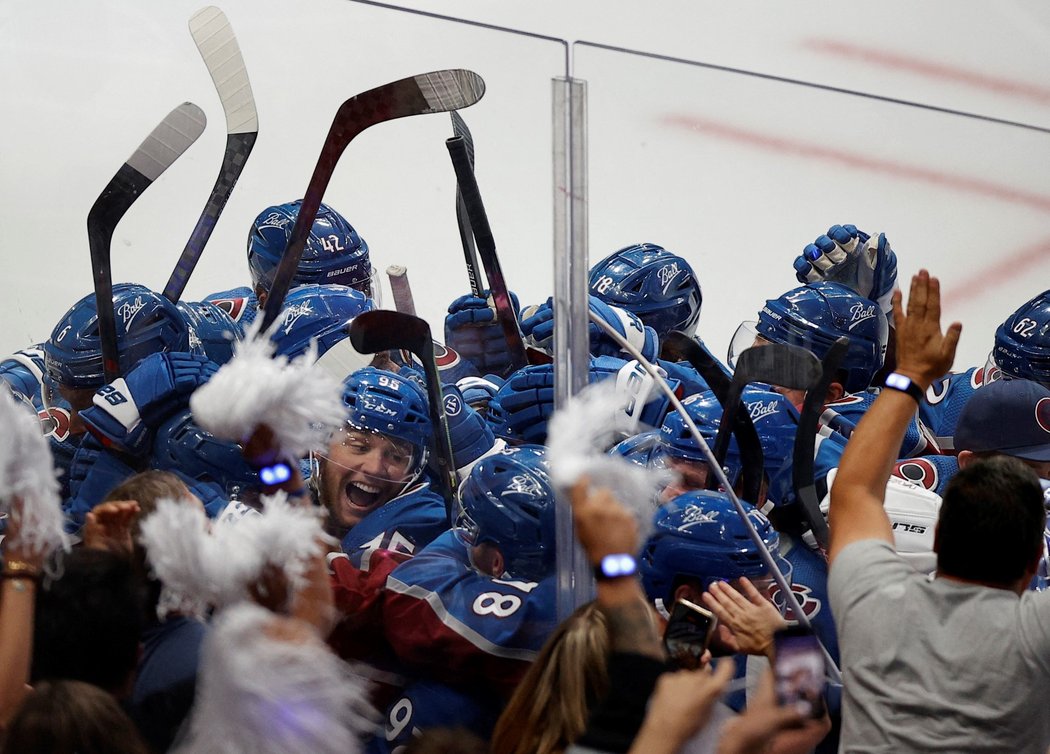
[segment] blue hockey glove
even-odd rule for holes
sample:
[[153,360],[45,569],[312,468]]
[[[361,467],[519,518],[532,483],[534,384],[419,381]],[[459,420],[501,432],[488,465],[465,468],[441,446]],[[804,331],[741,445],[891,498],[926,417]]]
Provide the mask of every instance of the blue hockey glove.
[[186,353],[156,353],[145,358],[124,377],[100,388],[94,396],[93,406],[79,413],[89,431],[105,444],[135,455],[141,455],[148,451],[152,441],[152,431],[174,412],[187,406],[190,394],[209,379],[219,368],[204,356]]
[[[554,410],[554,382],[553,365],[537,365],[523,368],[512,374],[500,389],[490,405],[489,421],[497,435],[508,440],[542,444],[546,441],[547,423]],[[630,420],[625,427],[625,431],[639,432],[642,425],[659,426],[669,402],[652,379],[636,361],[627,361],[611,356],[602,356],[590,360],[589,381],[594,382],[605,379],[615,379],[629,397],[625,410]],[[673,389],[678,389],[679,381],[673,379],[668,382]]]
[[465,401],[480,414],[484,417],[487,416],[490,402],[504,383],[503,379],[495,375],[490,374],[479,377],[466,377],[456,381],[456,386],[462,393]]
[[469,467],[480,457],[490,451],[496,440],[494,433],[483,417],[467,403],[462,393],[457,387],[450,385],[443,385],[444,404],[453,452],[453,462],[457,471]]
[[77,450],[69,468],[69,485],[71,498],[63,504],[66,512],[78,529],[84,524],[86,514],[102,501],[109,491],[137,472],[115,455],[105,450],[97,440],[89,436],[85,438]]
[[[511,367],[510,356],[502,327],[497,321],[495,308],[487,291],[483,291],[483,298],[467,294],[456,299],[449,305],[444,328],[446,343],[465,359],[473,363],[481,373],[505,374]],[[516,294],[510,293],[515,314],[521,309]]]
[[822,281],[836,282],[845,285],[864,297],[876,302],[892,324],[891,296],[897,280],[897,258],[884,234],[870,236],[852,225],[833,225],[827,232],[805,247],[802,254],[793,261],[797,279],[803,283]]
[[[593,295],[589,297],[589,310],[598,315],[637,348],[648,361],[655,359],[659,351],[658,337],[655,330],[642,324],[641,320],[634,314],[618,307],[611,306]],[[522,312],[521,327],[526,344],[553,356],[554,311],[552,297],[543,304],[527,308]],[[606,355],[627,358],[632,358],[595,323],[589,321],[589,350],[592,356]]]

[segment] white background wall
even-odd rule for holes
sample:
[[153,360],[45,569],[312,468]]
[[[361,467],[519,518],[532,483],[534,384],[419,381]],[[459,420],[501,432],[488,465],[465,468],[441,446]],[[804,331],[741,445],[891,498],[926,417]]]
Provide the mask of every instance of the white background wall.
[[[641,239],[662,243],[692,260],[705,289],[701,334],[722,352],[736,324],[794,283],[790,261],[806,242],[836,221],[887,232],[900,256],[903,275],[925,264],[944,280],[947,314],[966,323],[959,365],[983,362],[996,323],[1024,300],[1050,286],[1050,190],[1043,166],[1050,164],[1050,135],[704,69],[575,46],[574,73],[588,81],[590,96],[591,259]],[[137,202],[117,229],[113,245],[114,278],[162,287],[200,212],[220,164],[225,137],[223,112],[185,24],[200,1],[1,1],[0,66],[5,80],[0,131],[0,245],[8,266],[0,281],[5,316],[0,351],[42,340],[70,303],[91,290],[85,222],[88,209],[115,171],[159,120],[178,103],[191,99],[208,113],[209,125],[201,139]],[[188,299],[247,282],[243,242],[252,219],[265,206],[301,196],[336,108],[344,99],[367,88],[429,69],[466,66],[484,75],[489,93],[465,114],[477,142],[479,176],[510,285],[527,301],[539,301],[551,291],[550,79],[565,72],[561,45],[335,0],[229,0],[223,3],[245,56],[260,115],[260,139],[186,294]],[[416,7],[565,38],[597,41],[1050,127],[1049,11],[1039,2],[814,2],[784,3],[661,2],[657,9],[627,2],[434,0]],[[452,173],[442,141],[451,132],[445,115],[382,125],[350,145],[326,196],[368,239],[376,265],[407,264],[421,311],[438,328],[444,305],[467,288],[454,221]]]

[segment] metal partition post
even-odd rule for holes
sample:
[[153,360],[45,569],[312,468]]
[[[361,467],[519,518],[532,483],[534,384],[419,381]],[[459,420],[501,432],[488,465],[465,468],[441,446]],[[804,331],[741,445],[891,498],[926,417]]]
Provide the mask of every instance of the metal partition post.
[[[587,281],[588,263],[586,82],[568,77],[552,79],[553,118],[554,290],[555,406],[560,407],[587,384],[589,365],[588,330],[589,326]],[[575,608],[592,597],[593,592],[590,568],[575,542],[571,512],[567,500],[561,500],[557,510],[558,598],[557,606],[559,621],[567,618]]]

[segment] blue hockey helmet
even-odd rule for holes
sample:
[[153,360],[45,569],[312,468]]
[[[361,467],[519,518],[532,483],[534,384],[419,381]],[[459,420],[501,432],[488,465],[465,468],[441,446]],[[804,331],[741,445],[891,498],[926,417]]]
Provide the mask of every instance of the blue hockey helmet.
[[1039,294],[1011,314],[996,330],[991,360],[1001,371],[1004,378],[1032,380],[1050,388],[1050,289]]
[[611,305],[625,309],[637,315],[645,325],[652,327],[660,337],[676,329],[691,334],[695,331],[702,304],[702,292],[694,271],[685,259],[655,244],[643,243],[629,246],[615,252],[593,266],[589,275],[590,293]]
[[[308,236],[291,286],[310,284],[337,284],[354,288],[371,297],[378,294],[378,287],[372,284],[373,273],[367,244],[345,218],[328,206],[321,203]],[[253,283],[268,290],[289,240],[301,205],[301,199],[267,208],[260,213],[253,224],[247,243],[248,262]]]
[[418,451],[416,467],[422,467],[433,430],[429,416],[427,396],[417,384],[392,372],[366,366],[347,377],[343,384],[343,400],[349,411],[348,423],[352,428],[379,433],[408,443]]
[[216,483],[228,491],[233,487],[258,487],[258,474],[245,461],[241,447],[235,443],[217,438],[200,427],[193,419],[192,412],[187,409],[172,416],[157,429],[152,450],[151,466],[156,469],[177,471],[195,480]]
[[549,468],[543,446],[524,445],[505,449],[478,461],[458,491],[459,511],[457,526],[462,536],[471,544],[491,543],[497,545],[504,559],[506,576],[533,581],[539,580],[552,573],[555,562],[555,495],[549,479]]
[[[653,361],[659,356],[659,339],[655,330],[642,322],[638,315],[622,307],[611,305],[592,294],[589,298],[589,309],[611,325],[617,332],[640,352],[645,359]],[[610,356],[629,359],[633,358],[592,321],[589,326],[591,354],[595,356]]]
[[[704,590],[711,582],[746,577],[755,582],[760,591],[768,585],[769,569],[732,502],[725,493],[710,491],[692,491],[679,496],[661,506],[654,515],[653,530],[641,549],[639,567],[644,589],[651,600],[663,600],[669,605],[679,578],[697,579]],[[791,570],[790,565],[778,555],[779,536],[764,515],[748,504],[744,503],[747,514],[781,571],[787,575]]]
[[232,319],[226,311],[213,303],[205,301],[197,302],[180,302],[176,305],[185,318],[190,329],[190,341],[193,348],[201,348],[209,359],[220,366],[229,361],[233,357],[234,342],[244,339],[244,331],[241,325]]
[[664,441],[659,430],[651,430],[646,432],[633,435],[619,442],[608,451],[608,455],[617,455],[633,463],[647,468],[658,462],[658,456],[663,452]]
[[374,301],[361,292],[339,285],[305,285],[292,290],[287,296],[272,338],[276,346],[276,353],[291,358],[304,353],[313,339],[317,341],[319,357],[323,355],[333,346],[348,338],[348,325],[358,314],[375,309]]
[[822,360],[837,338],[844,336],[849,339],[849,347],[840,367],[845,374],[843,385],[847,392],[854,393],[864,391],[884,363],[888,337],[888,323],[878,304],[837,283],[815,282],[791,290],[776,299],[768,300],[759,313],[757,323],[744,323],[737,331],[731,347],[730,361],[735,363],[735,354],[752,345],[756,334],[765,340],[774,343],[801,346]]
[[[138,284],[116,284],[112,296],[116,327],[119,368],[121,373],[126,373],[144,357],[157,352],[182,352],[190,350],[190,331],[185,319],[175,305],[159,294]],[[105,382],[95,295],[90,294],[76,303],[59,321],[43,348],[47,372],[57,384],[75,389],[101,387]]]

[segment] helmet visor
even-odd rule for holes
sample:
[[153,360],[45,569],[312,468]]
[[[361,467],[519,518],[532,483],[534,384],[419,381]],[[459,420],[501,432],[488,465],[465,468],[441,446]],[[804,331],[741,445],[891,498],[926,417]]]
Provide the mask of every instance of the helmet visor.
[[727,356],[727,365],[734,371],[739,354],[755,345],[768,344],[767,340],[759,335],[757,328],[757,320],[743,321],[738,327],[732,338]]

